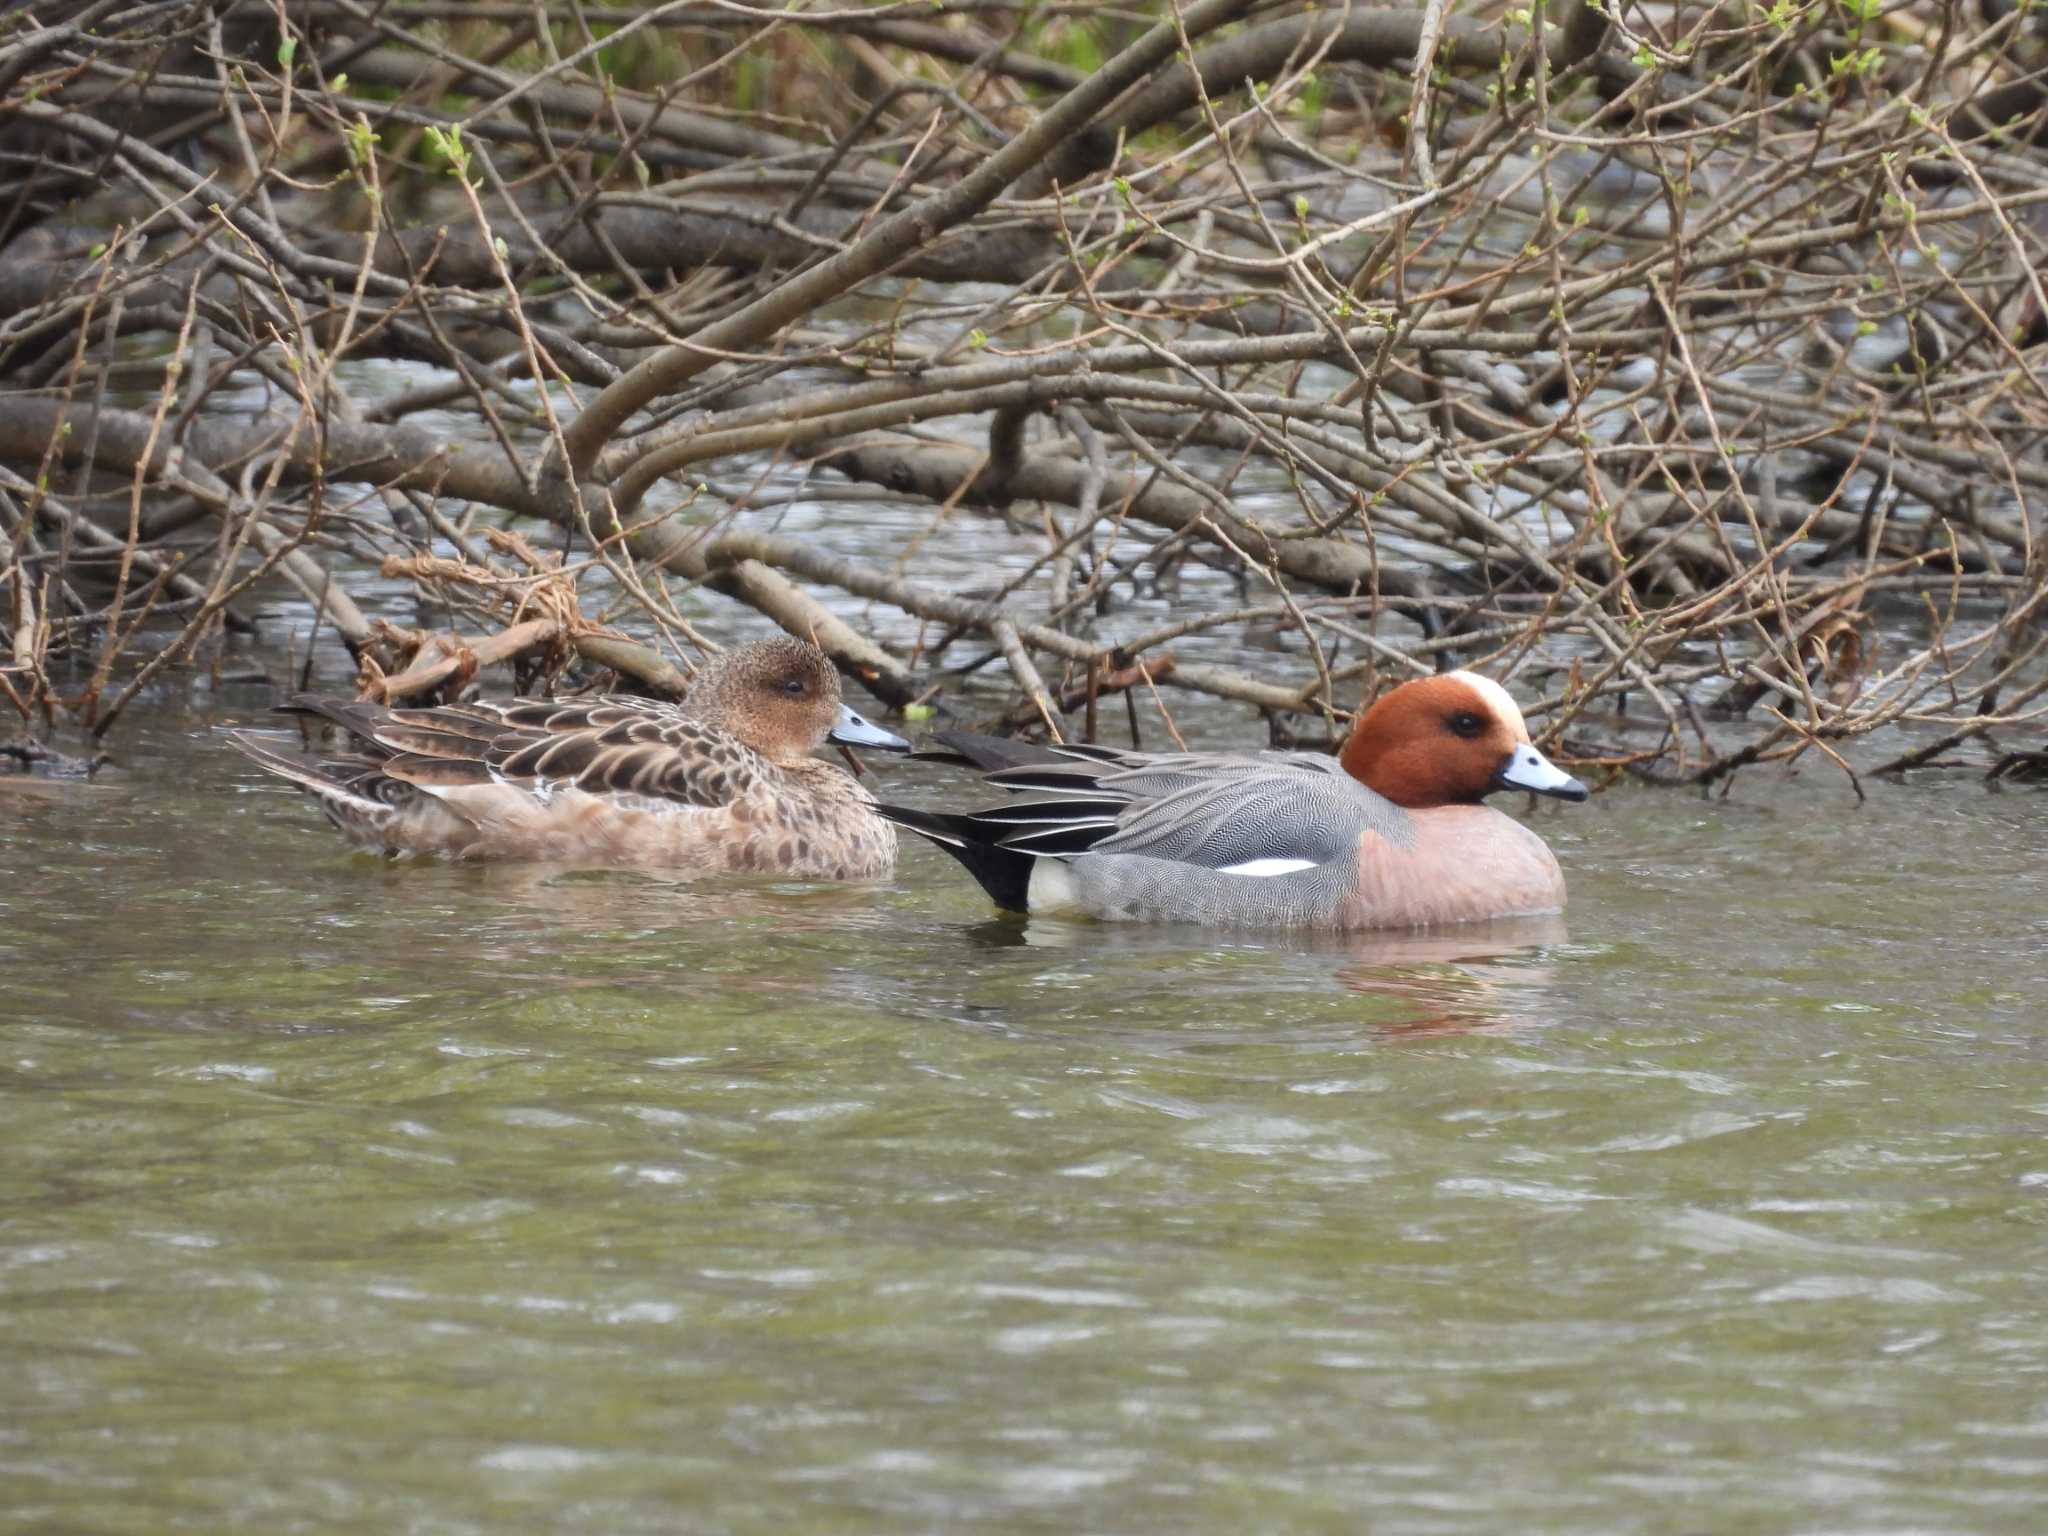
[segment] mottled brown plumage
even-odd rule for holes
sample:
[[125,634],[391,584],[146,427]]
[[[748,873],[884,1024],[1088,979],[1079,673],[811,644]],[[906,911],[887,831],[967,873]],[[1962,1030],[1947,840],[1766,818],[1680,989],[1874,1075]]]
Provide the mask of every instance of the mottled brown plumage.
[[385,854],[660,867],[685,872],[762,872],[814,879],[873,879],[890,873],[896,854],[895,829],[873,813],[869,794],[845,771],[809,756],[828,736],[872,746],[908,746],[842,708],[837,673],[821,650],[794,639],[779,638],[736,648],[705,664],[678,706],[625,697],[588,701],[503,700],[412,709],[299,694],[283,708],[332,721],[356,740],[359,750],[329,756],[295,757],[243,736],[231,738],[253,761],[309,790],[352,844]]

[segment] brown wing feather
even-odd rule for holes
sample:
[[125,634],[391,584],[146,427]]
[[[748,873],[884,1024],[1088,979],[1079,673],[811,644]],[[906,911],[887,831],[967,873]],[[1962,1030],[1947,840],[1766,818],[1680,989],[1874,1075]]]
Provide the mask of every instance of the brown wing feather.
[[505,776],[571,784],[591,793],[632,793],[706,807],[727,805],[757,787],[763,771],[757,756],[720,729],[677,716],[659,718],[635,711],[629,718],[600,721],[533,740],[520,740],[504,752],[495,747],[488,756],[492,766]]
[[628,697],[589,701],[512,700],[417,708],[394,708],[299,694],[284,707],[294,712],[317,715],[343,727],[366,745],[355,793],[379,772],[397,782],[427,789],[481,785],[497,780],[536,781],[603,794],[634,794],[701,807],[725,806],[756,791],[772,768],[724,730],[678,713],[673,705]]
[[672,704],[626,696],[594,700],[511,700],[471,707],[491,710],[500,728],[508,727],[527,731],[560,732],[607,728],[639,721],[657,725],[683,719]]
[[484,761],[493,747],[506,734],[501,727],[487,735],[474,735],[393,717],[377,721],[371,739],[376,745],[395,755],[414,755],[460,761]]
[[421,709],[391,708],[367,701],[335,699],[313,694],[297,694],[280,707],[281,712],[311,715],[330,721],[360,740],[373,753],[416,753],[429,756],[459,758],[474,755],[504,733],[505,723],[489,705],[455,705]]
[[433,789],[484,786],[497,782],[491,769],[481,761],[437,755],[401,753],[388,758],[378,765],[383,776],[418,788]]
[[[375,739],[403,750],[423,751],[437,756],[460,756],[465,751],[485,747],[505,732],[506,724],[497,710],[488,707],[459,705],[425,709],[392,709],[383,712],[375,722]],[[399,745],[416,741],[425,744],[417,747]]]

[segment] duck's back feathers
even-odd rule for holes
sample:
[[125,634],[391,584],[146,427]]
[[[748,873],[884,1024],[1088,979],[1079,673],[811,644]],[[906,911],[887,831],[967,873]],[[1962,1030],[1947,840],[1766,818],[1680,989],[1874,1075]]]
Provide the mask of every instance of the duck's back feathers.
[[638,795],[698,807],[724,807],[760,790],[773,765],[722,728],[684,716],[672,706],[631,698],[584,702],[526,701],[481,702],[428,708],[400,708],[300,694],[281,707],[286,712],[320,717],[342,727],[365,746],[360,757],[335,760],[361,768],[374,766],[396,779],[426,790],[495,782],[525,787],[574,788],[593,794]]
[[1345,853],[1366,830],[1399,843],[1411,835],[1407,816],[1345,773],[1335,759],[1283,753],[1238,756],[1198,753],[1141,753],[1094,746],[1042,746],[956,732],[936,738],[949,750],[930,756],[982,766],[986,782],[1021,794],[1017,799],[957,819],[972,825],[985,840],[1036,855],[1134,853],[1219,870],[1269,858],[1321,863]]
[[[356,751],[293,756],[245,735],[230,738],[253,761],[312,792],[335,825],[359,846],[388,854],[417,853],[467,859],[524,859],[656,866],[683,871],[756,871],[825,879],[876,879],[894,866],[895,833],[871,811],[871,799],[847,773],[805,755],[812,742],[772,743],[782,759],[772,758],[723,725],[681,707],[633,698],[561,702],[512,699],[406,709],[300,693],[281,708],[337,724],[353,738]],[[820,736],[839,708],[835,686],[812,706]]]

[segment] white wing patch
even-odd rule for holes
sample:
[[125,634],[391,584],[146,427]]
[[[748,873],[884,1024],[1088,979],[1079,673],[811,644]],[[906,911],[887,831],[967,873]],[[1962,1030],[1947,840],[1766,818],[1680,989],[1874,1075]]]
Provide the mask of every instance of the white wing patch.
[[1248,861],[1219,869],[1219,873],[1260,877],[1272,877],[1305,871],[1318,867],[1315,860],[1295,858],[1268,857]]

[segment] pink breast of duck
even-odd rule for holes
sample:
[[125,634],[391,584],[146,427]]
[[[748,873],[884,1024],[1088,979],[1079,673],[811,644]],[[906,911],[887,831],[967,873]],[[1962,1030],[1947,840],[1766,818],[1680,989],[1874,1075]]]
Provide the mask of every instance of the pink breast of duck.
[[1561,911],[1566,899],[1564,875],[1553,853],[1540,836],[1512,818],[1482,805],[1445,805],[1412,814],[1413,840],[1403,846],[1370,831],[1359,836],[1356,880],[1331,911],[1329,926],[1341,929],[1419,927]]

